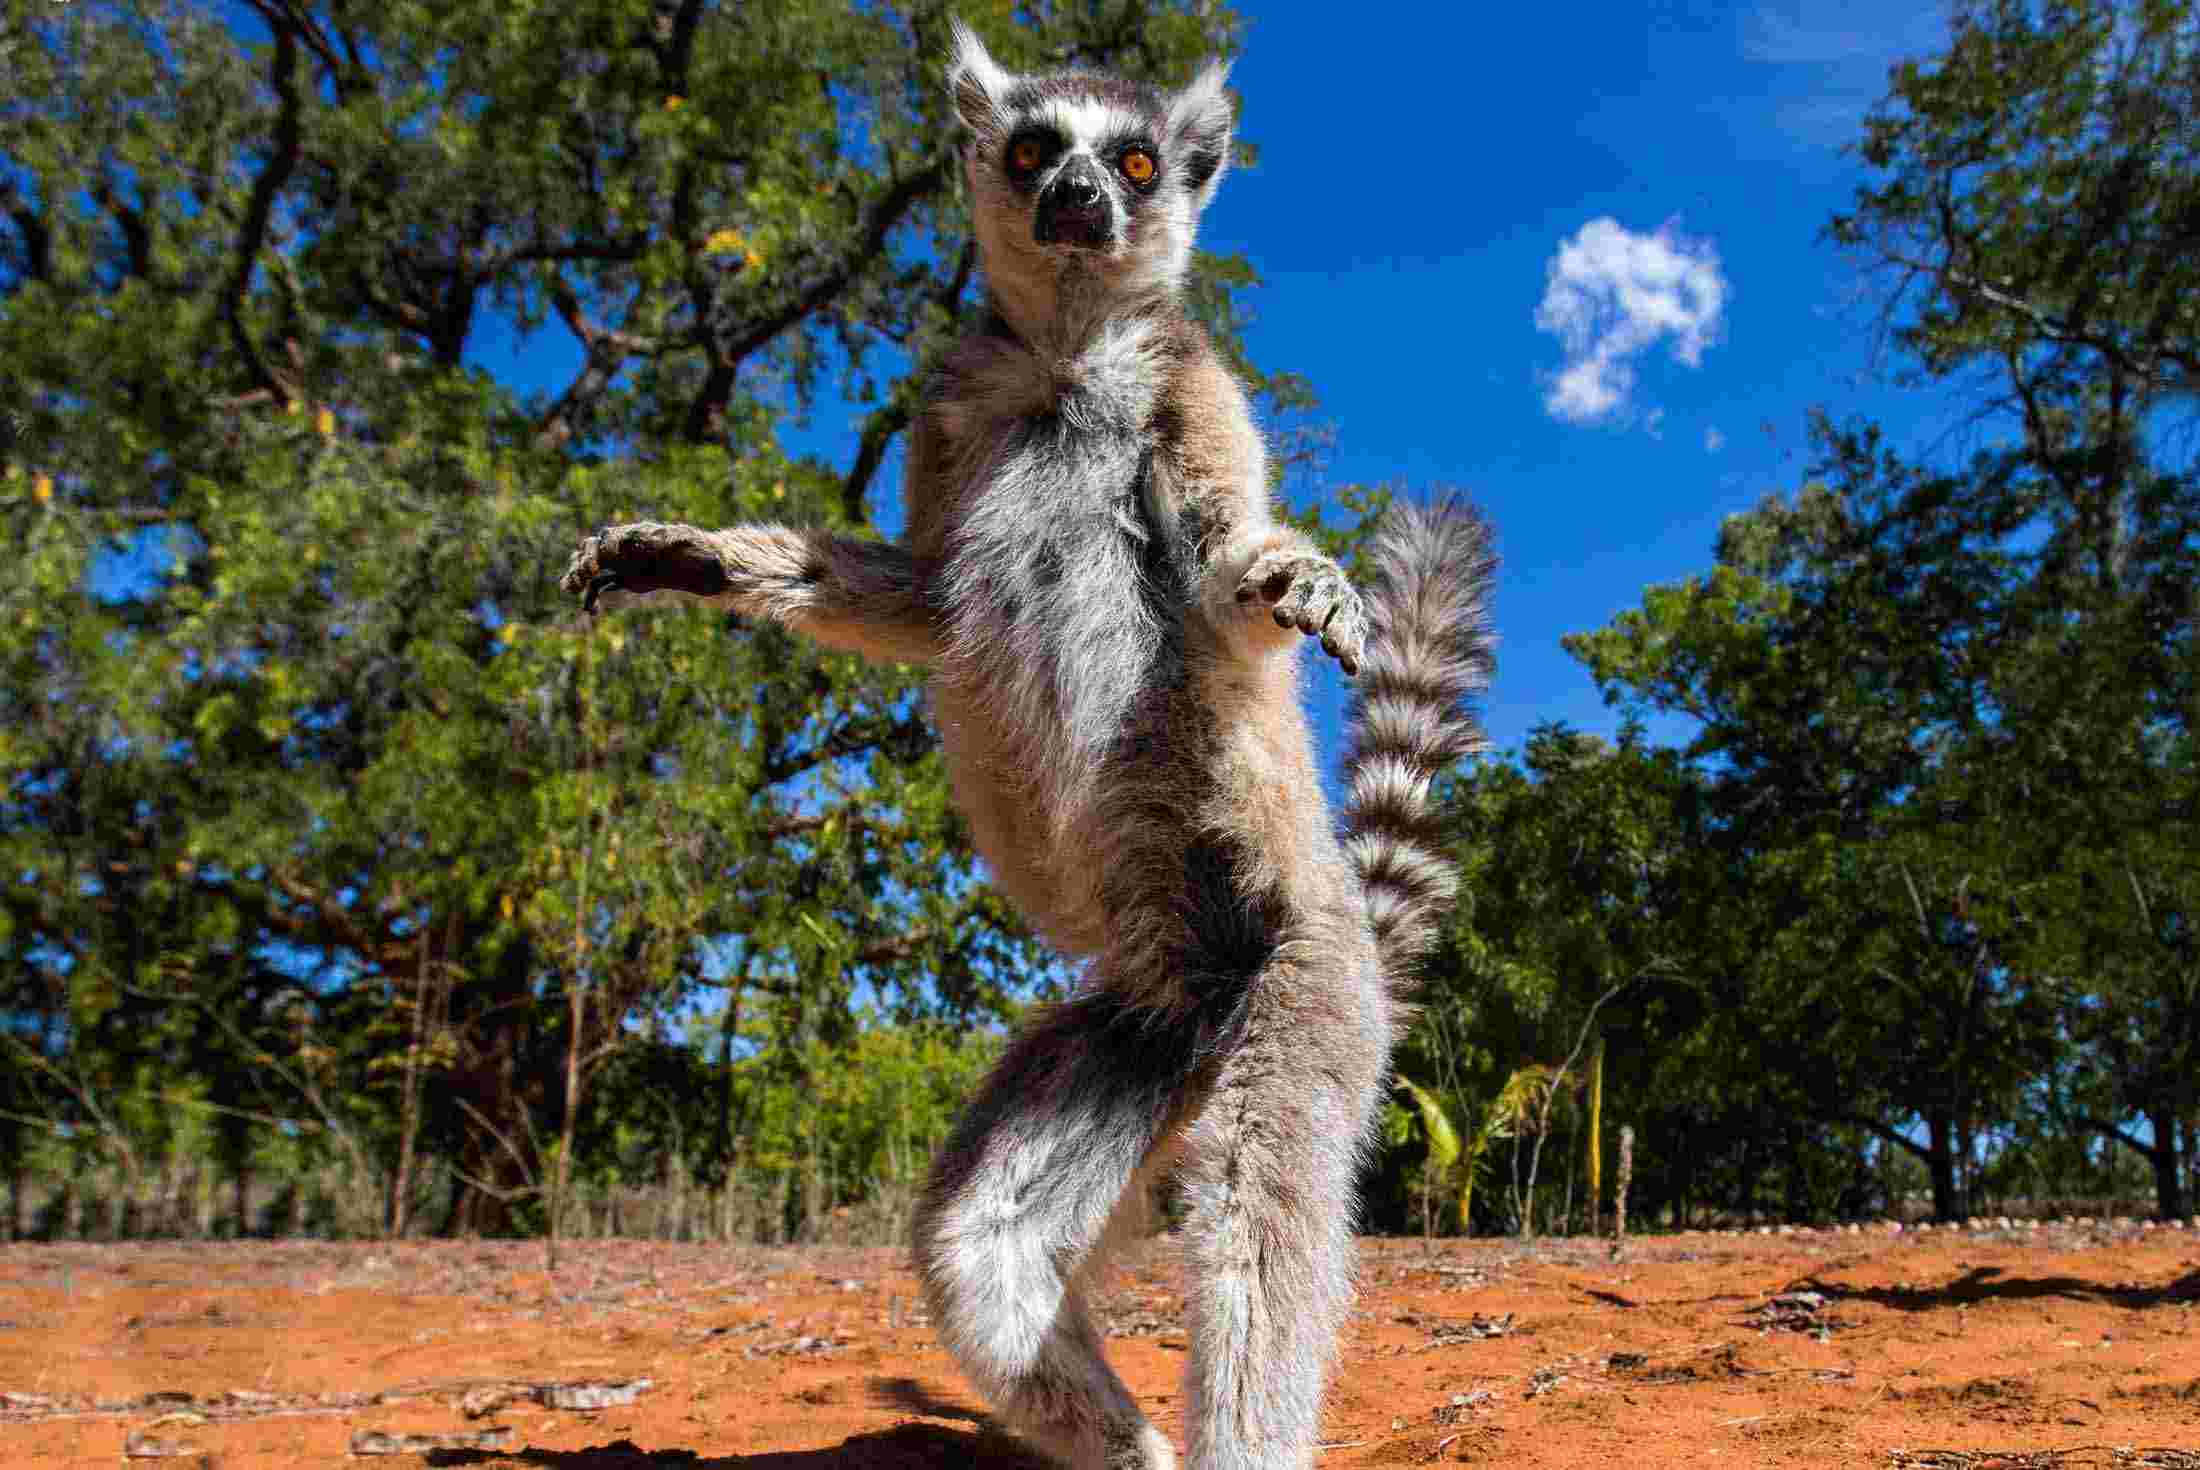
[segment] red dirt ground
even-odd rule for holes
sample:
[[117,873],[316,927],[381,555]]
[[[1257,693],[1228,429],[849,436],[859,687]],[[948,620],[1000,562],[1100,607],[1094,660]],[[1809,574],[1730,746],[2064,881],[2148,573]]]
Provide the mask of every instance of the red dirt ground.
[[[397,1453],[368,1463],[611,1470],[660,1465],[716,1470],[1031,1470],[1035,1464],[993,1431],[926,1327],[900,1252],[742,1249],[629,1242],[571,1244],[553,1280],[538,1244],[462,1243],[12,1246],[0,1252],[0,1466],[165,1463],[233,1469],[345,1464],[355,1451]],[[1323,1469],[1467,1463],[1524,1467],[1827,1466],[2200,1465],[2200,1230],[2101,1223],[2035,1229],[1673,1236],[1633,1242],[1619,1261],[1597,1243],[1367,1241],[1360,1303],[1326,1415]],[[1181,1441],[1178,1383],[1185,1346],[1175,1265],[1161,1242],[1116,1275],[1101,1308],[1115,1361],[1152,1416]],[[554,1408],[556,1385],[597,1385],[604,1408]]]

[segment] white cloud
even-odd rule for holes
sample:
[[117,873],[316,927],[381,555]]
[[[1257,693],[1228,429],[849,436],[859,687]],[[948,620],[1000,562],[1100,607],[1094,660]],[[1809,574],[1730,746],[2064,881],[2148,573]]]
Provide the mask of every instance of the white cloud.
[[1548,268],[1546,292],[1534,315],[1537,327],[1560,338],[1567,362],[1549,382],[1544,405],[1554,417],[1577,424],[1609,419],[1625,410],[1635,383],[1634,359],[1665,338],[1671,356],[1689,367],[1699,366],[1704,350],[1720,338],[1728,286],[1712,243],[1685,239],[1668,225],[1649,235],[1630,232],[1609,217],[1599,217],[1563,242]]
[[1743,16],[1742,50],[1746,59],[1767,65],[1838,65],[1861,62],[1879,69],[1898,57],[1924,54],[1939,49],[1947,35],[1945,6],[1903,0],[1774,0]]
[[1902,59],[1923,59],[1945,51],[1949,38],[1949,5],[1943,0],[1765,0],[1740,15],[1739,50],[1746,61],[1769,68],[1770,117],[1779,138],[1822,145],[1852,143],[1859,137],[1863,116],[1886,93],[1888,69]]
[[1726,439],[1723,433],[1716,428],[1708,428],[1705,433],[1704,440],[1704,447],[1708,453],[1717,453],[1722,450],[1726,443]]

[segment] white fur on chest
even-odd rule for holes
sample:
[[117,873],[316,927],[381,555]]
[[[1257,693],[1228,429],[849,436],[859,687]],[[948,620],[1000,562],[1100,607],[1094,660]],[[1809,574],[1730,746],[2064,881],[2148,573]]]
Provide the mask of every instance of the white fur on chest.
[[997,338],[964,363],[950,400],[963,415],[960,465],[966,485],[941,572],[951,645],[945,674],[974,693],[994,746],[1037,779],[1039,798],[1056,824],[1073,819],[1108,753],[1120,738],[1161,654],[1168,612],[1154,604],[1144,561],[1154,531],[1138,498],[1163,369],[1163,336],[1146,323],[1123,320],[1095,334],[1074,357],[1051,363],[1036,349]]
[[1137,319],[1108,321],[1072,353],[1062,356],[1004,337],[990,337],[969,345],[936,408],[941,425],[966,458],[984,461],[984,448],[1013,432],[1019,421],[1061,417],[1069,428],[1092,433],[1140,435],[1147,430],[1159,399],[1166,367],[1164,334],[1153,322]]

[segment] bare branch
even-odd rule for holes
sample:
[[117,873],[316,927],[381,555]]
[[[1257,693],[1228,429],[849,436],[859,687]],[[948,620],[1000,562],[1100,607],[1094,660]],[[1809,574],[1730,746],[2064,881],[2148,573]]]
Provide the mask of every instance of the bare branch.
[[97,1093],[81,1081],[65,1072],[33,1047],[13,1036],[0,1036],[29,1067],[44,1074],[70,1094],[103,1135],[110,1139],[120,1154],[125,1170],[134,1178],[140,1173],[138,1155],[117,1120],[99,1105]]
[[2127,862],[2126,867],[2126,875],[2138,907],[2142,922],[2148,932],[2153,932],[2154,922],[2149,902],[2143,885],[2135,869]]
[[883,253],[890,234],[916,204],[945,185],[949,175],[949,160],[943,152],[922,168],[898,180],[871,204],[856,244],[846,254],[775,311],[747,324],[728,342],[710,340],[713,334],[704,328],[711,364],[704,383],[690,406],[683,431],[686,437],[697,442],[707,439],[732,392],[740,366],[749,357],[839,295],[856,276]]
[[4,210],[23,238],[26,255],[26,275],[31,279],[47,283],[52,277],[51,236],[46,224],[23,199],[13,182],[0,177],[0,210]]
[[569,284],[553,273],[546,282],[546,289],[559,315],[584,347],[585,358],[583,368],[542,421],[537,430],[537,442],[547,446],[562,444],[572,435],[575,423],[603,396],[628,357],[653,355],[658,344],[624,331],[604,327],[585,318],[578,297]]
[[1930,1148],[1879,1121],[1858,1113],[1835,1113],[1830,1121],[1843,1122],[1863,1128],[1884,1141],[1900,1147],[1921,1161],[1931,1165],[1932,1155]]
[[2139,358],[2113,336],[2065,322],[2047,310],[1949,265],[1938,273],[1952,291],[1965,292],[2023,318],[2042,338],[2059,345],[2078,346],[2098,353],[2130,375],[2159,388],[2174,390],[2185,386],[2178,376],[2161,373],[2161,363],[2173,364],[2183,377],[2200,377],[2200,353],[2182,351],[2165,341],[2155,347],[2150,361]]
[[528,1185],[526,1190],[508,1193],[469,1177],[467,1182],[500,1199],[516,1198],[539,1191],[540,1187],[533,1170],[526,1159],[504,1130],[500,1129],[465,1098],[454,1093],[451,1099],[502,1147],[513,1160]]
[[659,62],[661,76],[674,88],[684,88],[690,65],[694,37],[702,14],[702,0],[680,0],[676,10],[669,16],[661,13],[655,16],[650,45]]
[[[842,484],[842,508],[851,523],[866,523],[865,498],[890,445],[914,417],[923,392],[922,373],[914,373],[897,385],[892,397],[865,422],[855,460]],[[975,269],[977,254],[975,237],[964,240],[955,269],[945,284],[929,299],[951,315],[956,315]]]
[[763,772],[765,784],[780,784],[841,758],[908,741],[928,741],[930,733],[921,716],[888,719],[873,717],[850,720],[798,756],[768,755]]
[[339,1119],[304,1066],[290,1068],[270,1052],[254,1043],[234,1021],[219,1008],[193,995],[185,995],[185,999],[223,1030],[244,1055],[254,1057],[258,1064],[273,1071],[294,1089],[319,1116],[322,1125],[344,1148],[363,1179],[372,1179],[376,1172],[356,1134]]
[[281,383],[266,363],[244,323],[244,307],[255,262],[267,239],[275,200],[300,160],[302,96],[298,83],[298,46],[294,29],[271,0],[249,0],[271,27],[275,44],[269,73],[279,101],[271,155],[255,180],[237,240],[230,276],[221,294],[220,313],[231,334],[232,341],[256,383],[286,405],[296,390]]
[[129,265],[129,277],[150,280],[153,272],[150,224],[145,213],[129,206],[114,190],[111,180],[102,177],[92,188],[92,197],[115,221],[122,233]]
[[[323,65],[331,81],[342,88],[346,69],[342,61],[336,56],[331,43],[310,10],[292,0],[273,0],[298,37]],[[266,11],[264,6],[256,4],[264,15]]]
[[482,259],[479,273],[485,276],[496,274],[513,265],[544,264],[590,264],[629,263],[639,260],[647,248],[647,235],[637,232],[616,240],[586,241],[556,246],[541,244],[512,247],[490,253]]
[[1930,939],[1930,925],[1924,909],[1921,895],[1911,875],[1906,861],[1897,863],[1897,868],[1911,900],[1919,932],[1921,939]]

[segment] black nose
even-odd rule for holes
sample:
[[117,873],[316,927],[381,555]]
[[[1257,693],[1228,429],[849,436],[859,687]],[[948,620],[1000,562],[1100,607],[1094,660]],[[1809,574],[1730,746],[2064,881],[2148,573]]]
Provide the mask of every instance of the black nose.
[[1089,208],[1098,202],[1101,192],[1097,181],[1083,171],[1067,171],[1051,185],[1047,192],[1056,207]]
[[1110,243],[1113,232],[1113,218],[1104,196],[1103,184],[1090,160],[1074,157],[1040,194],[1034,222],[1034,236],[1041,244],[1061,244],[1096,249]]

